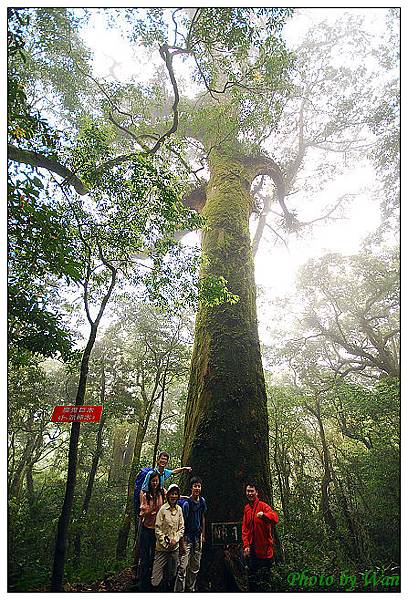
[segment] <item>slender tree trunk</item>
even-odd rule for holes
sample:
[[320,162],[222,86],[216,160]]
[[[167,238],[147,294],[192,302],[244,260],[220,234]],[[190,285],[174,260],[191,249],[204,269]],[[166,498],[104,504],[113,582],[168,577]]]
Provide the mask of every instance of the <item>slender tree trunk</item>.
[[[51,582],[51,591],[58,592],[62,589],[69,524],[71,518],[75,487],[76,481],[80,424],[79,422],[73,422],[71,426],[68,461],[68,465],[66,487],[64,501],[58,523]],[[91,354],[96,338],[98,327],[104,311],[113,291],[116,281],[116,270],[107,264],[111,271],[111,280],[109,288],[104,296],[96,320],[91,322],[91,329],[89,338],[82,357],[75,406],[80,406],[84,403],[89,367],[89,363]],[[88,318],[90,320],[88,307],[86,303]]]
[[56,592],[61,591],[63,579],[67,544],[67,539],[69,523],[71,516],[76,478],[77,456],[78,443],[79,439],[80,423],[72,423],[71,428],[68,463],[68,469],[66,485],[66,490],[62,510],[58,521],[57,536],[55,546],[53,567],[51,583],[51,591]]
[[[14,471],[9,490],[9,496],[14,498],[18,500],[20,495],[22,483],[23,483],[26,470],[31,458],[35,448],[38,439],[28,432],[27,435],[27,439],[25,447],[21,457]],[[29,423],[31,427],[34,418],[30,418]]]
[[[260,497],[269,502],[271,498],[266,393],[257,327],[256,296],[253,259],[249,231],[249,219],[252,203],[250,187],[254,174],[240,161],[220,154],[215,148],[210,155],[211,176],[207,190],[207,201],[203,211],[209,228],[204,231],[202,245],[205,262],[201,275],[223,276],[227,280],[229,289],[240,298],[237,304],[208,307],[201,304],[197,316],[185,421],[183,463],[189,465],[203,478],[203,493],[209,505],[207,556],[213,555],[215,562],[223,562],[224,567],[207,570],[208,586],[222,586],[224,568],[231,570],[220,551],[210,552],[210,522],[241,521],[244,502],[244,485],[247,478],[255,478],[259,484]],[[238,576],[234,574],[232,578],[236,583]],[[239,582],[236,589],[244,589]]]
[[160,435],[162,423],[164,405],[165,397],[165,392],[166,378],[169,361],[170,355],[169,353],[167,360],[167,362],[163,377],[160,404],[158,417],[157,421],[156,436],[153,450],[152,463],[153,468],[155,466],[157,457],[160,440]]
[[[88,478],[87,485],[84,497],[78,528],[75,535],[74,544],[75,563],[78,568],[80,566],[81,554],[82,521],[85,519],[88,511],[92,494],[99,461],[102,453],[102,433],[106,420],[107,414],[105,411],[98,425],[96,440],[96,446],[92,461],[92,463]],[[104,368],[102,367],[100,402],[103,407],[105,400],[106,381]]]
[[[69,524],[71,518],[77,472],[78,450],[80,422],[73,422],[71,427],[68,460],[68,464],[65,496],[58,523],[51,582],[51,591],[58,592],[62,590]],[[86,281],[84,296],[85,306],[88,320],[91,326],[89,338],[82,357],[75,406],[80,406],[84,403],[89,367],[90,356],[95,342],[99,324],[116,283],[117,272],[115,268],[106,261],[101,253],[100,257],[104,265],[110,270],[111,276],[109,288],[104,295],[96,318],[93,322],[90,316],[88,301],[88,286],[89,280]],[[88,277],[90,267],[88,263]]]
[[29,507],[31,517],[35,516],[34,515],[35,501],[35,495],[33,477],[33,463],[28,463],[25,474],[26,483],[27,491],[27,496]]
[[337,490],[339,498],[339,502],[342,508],[342,513],[344,516],[349,535],[349,542],[353,556],[359,561],[363,561],[365,558],[365,554],[363,551],[359,532],[359,528],[352,514],[346,494],[343,485],[340,480],[336,477]]
[[[121,526],[118,533],[118,537],[116,549],[116,556],[117,560],[122,560],[126,557],[128,541],[132,520],[133,519],[135,527],[135,540],[136,542],[138,520],[134,514],[134,485],[137,473],[140,467],[140,458],[143,443],[154,404],[158,398],[157,391],[160,381],[160,368],[156,369],[156,374],[150,395],[148,395],[145,386],[144,370],[142,368],[140,372],[141,377],[137,379],[143,401],[143,409],[140,414],[134,451],[128,482],[126,504]],[[137,554],[136,543],[134,549],[134,559],[136,562]]]
[[130,471],[128,483],[126,504],[122,521],[118,534],[116,549],[116,560],[122,560],[126,558],[129,534],[131,527],[132,519],[134,516],[134,484],[136,476],[140,467],[140,459],[142,447],[146,431],[148,420],[145,419],[142,423],[139,423],[131,468]]
[[274,456],[273,458],[278,479],[279,491],[281,499],[282,512],[286,520],[289,518],[289,503],[290,489],[289,485],[290,467],[287,457],[287,449],[282,441],[280,442],[281,437],[279,434],[278,422],[275,419],[274,436]]
[[337,529],[337,524],[330,507],[329,494],[329,485],[332,480],[332,472],[330,464],[330,455],[320,410],[320,405],[317,400],[315,415],[318,422],[320,439],[321,440],[323,456],[323,463],[324,471],[321,486],[321,508],[324,520],[329,529],[334,533]]
[[123,473],[128,474],[128,471],[131,465],[135,445],[137,436],[137,427],[132,426],[129,431],[127,442],[125,450],[123,457]]
[[126,441],[126,437],[128,429],[126,425],[121,424],[115,428],[113,443],[112,458],[108,479],[108,485],[115,486],[124,484],[122,475]]

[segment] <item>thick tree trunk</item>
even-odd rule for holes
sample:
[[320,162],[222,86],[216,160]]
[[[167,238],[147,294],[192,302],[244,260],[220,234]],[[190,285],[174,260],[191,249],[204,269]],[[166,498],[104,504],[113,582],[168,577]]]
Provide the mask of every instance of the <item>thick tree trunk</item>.
[[[220,552],[209,552],[211,522],[241,521],[244,502],[244,485],[247,478],[256,478],[262,499],[271,502],[271,492],[268,441],[268,423],[265,386],[257,327],[254,269],[249,232],[249,220],[251,205],[250,187],[254,174],[244,163],[213,150],[210,155],[211,176],[207,190],[207,200],[203,213],[207,219],[208,229],[204,230],[202,245],[205,262],[201,276],[211,275],[222,276],[227,280],[230,291],[239,295],[239,302],[233,305],[227,304],[211,307],[201,305],[197,314],[195,336],[185,420],[185,434],[182,464],[189,464],[203,480],[203,494],[208,502],[207,554],[223,560],[224,566],[217,569],[219,574],[232,571],[230,559]],[[208,581],[208,587],[221,589],[222,581]],[[231,578],[236,582],[239,577],[235,572]],[[231,581],[224,588],[234,589]]]

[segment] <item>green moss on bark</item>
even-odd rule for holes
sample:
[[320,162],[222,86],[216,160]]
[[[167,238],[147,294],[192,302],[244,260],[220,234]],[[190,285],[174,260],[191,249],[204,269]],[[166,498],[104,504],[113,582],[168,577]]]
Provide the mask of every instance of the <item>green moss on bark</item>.
[[259,483],[263,498],[270,498],[270,481],[266,395],[257,326],[254,270],[249,231],[249,218],[251,207],[250,186],[253,175],[240,161],[212,150],[210,157],[211,176],[207,190],[207,200],[203,212],[207,218],[208,230],[203,233],[203,252],[206,258],[202,273],[226,277],[231,292],[240,296],[238,304],[212,307],[201,306],[198,311],[186,414],[183,464],[191,464],[195,472],[203,478],[203,492],[210,506],[210,521],[240,520],[244,501],[243,486],[247,477],[255,477]]

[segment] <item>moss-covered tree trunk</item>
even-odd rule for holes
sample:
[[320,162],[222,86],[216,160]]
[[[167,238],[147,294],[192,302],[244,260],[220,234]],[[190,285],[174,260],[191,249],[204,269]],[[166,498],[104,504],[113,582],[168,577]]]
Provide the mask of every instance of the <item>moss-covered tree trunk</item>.
[[[256,172],[248,162],[229,157],[213,150],[210,154],[211,177],[207,189],[207,198],[203,213],[207,219],[208,229],[203,234],[202,246],[205,261],[202,275],[211,274],[225,277],[231,292],[239,295],[239,302],[233,305],[228,304],[212,307],[200,306],[197,317],[185,423],[185,436],[182,463],[189,465],[203,478],[203,493],[208,503],[207,551],[211,542],[210,529],[211,522],[241,521],[244,502],[244,485],[247,478],[255,478],[260,487],[260,496],[267,501],[271,500],[266,391],[258,336],[253,258],[249,230],[249,219],[252,203],[250,187]],[[218,559],[227,557],[214,549],[212,553]],[[222,585],[221,578],[214,576],[218,579],[217,587]],[[223,568],[227,578],[226,560]],[[224,588],[231,588],[231,580]]]

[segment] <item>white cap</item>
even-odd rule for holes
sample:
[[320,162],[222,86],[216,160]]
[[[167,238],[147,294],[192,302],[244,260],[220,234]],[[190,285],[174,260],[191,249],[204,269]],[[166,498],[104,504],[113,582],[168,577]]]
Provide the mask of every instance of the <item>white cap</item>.
[[166,498],[169,494],[169,493],[175,489],[180,493],[180,490],[178,485],[174,483],[170,485],[167,491]]

